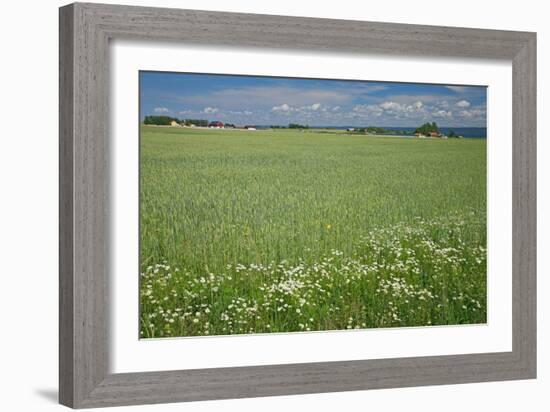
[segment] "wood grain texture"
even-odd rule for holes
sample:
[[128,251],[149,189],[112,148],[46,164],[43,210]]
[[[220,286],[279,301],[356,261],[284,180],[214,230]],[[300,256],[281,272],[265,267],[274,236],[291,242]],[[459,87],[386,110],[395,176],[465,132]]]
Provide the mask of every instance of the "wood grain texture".
[[[536,376],[536,163],[536,36],[532,33],[260,15],[76,3],[60,9],[60,353],[60,403],[76,408],[280,395],[531,378]],[[122,374],[109,374],[108,325],[109,212],[109,118],[109,40],[117,38],[274,49],[327,51],[334,53],[414,55],[440,57],[506,59],[513,63],[513,171],[513,351],[501,353],[262,366]]]
[[59,399],[62,404],[73,404],[73,396],[74,368],[72,364],[74,356],[73,345],[74,334],[73,321],[74,308],[73,303],[73,234],[74,230],[73,223],[73,115],[74,109],[73,90],[74,86],[73,55],[74,20],[71,15],[72,5],[61,12],[59,18],[60,31],[59,58],[60,69],[59,78],[59,125],[60,131],[59,156],[59,271]]
[[513,59],[513,260],[513,351],[518,353],[523,366],[536,376],[536,213],[536,48],[536,37],[532,36],[525,44]]

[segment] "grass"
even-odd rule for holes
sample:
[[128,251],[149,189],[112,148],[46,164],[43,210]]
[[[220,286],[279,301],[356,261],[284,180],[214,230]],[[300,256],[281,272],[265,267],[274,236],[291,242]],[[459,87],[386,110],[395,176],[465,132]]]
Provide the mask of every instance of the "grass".
[[143,127],[141,136],[140,215],[141,309],[141,337],[187,336],[383,327],[482,323],[486,322],[486,141],[479,139],[418,139],[279,130],[256,132]]

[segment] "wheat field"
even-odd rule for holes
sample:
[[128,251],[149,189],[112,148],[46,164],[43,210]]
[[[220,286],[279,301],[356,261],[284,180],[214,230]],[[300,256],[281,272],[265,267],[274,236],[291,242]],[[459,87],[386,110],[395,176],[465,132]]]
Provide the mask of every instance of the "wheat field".
[[140,329],[141,338],[330,330],[345,329],[486,323],[486,141],[482,139],[423,139],[353,135],[330,130],[215,130],[142,126],[140,141]]

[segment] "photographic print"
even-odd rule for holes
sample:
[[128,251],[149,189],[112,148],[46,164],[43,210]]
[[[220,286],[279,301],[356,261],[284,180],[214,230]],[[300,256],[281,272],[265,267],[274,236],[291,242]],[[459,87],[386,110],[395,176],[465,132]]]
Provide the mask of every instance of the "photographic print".
[[487,172],[486,168],[487,90],[485,86],[293,78],[141,71],[139,75],[140,99],[139,219],[140,235],[140,339],[153,338],[270,333],[288,333],[399,327],[418,327],[487,323]]

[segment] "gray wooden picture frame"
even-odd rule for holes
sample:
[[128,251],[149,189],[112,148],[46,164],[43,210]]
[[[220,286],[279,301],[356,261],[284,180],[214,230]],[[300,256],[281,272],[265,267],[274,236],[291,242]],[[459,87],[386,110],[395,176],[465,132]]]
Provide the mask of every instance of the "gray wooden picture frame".
[[[535,33],[262,15],[76,3],[60,8],[60,214],[59,399],[62,404],[76,408],[266,396],[536,378],[536,37]],[[108,244],[109,143],[109,43],[110,39],[135,39],[182,42],[186,44],[241,46],[269,49],[283,49],[446,57],[496,58],[512,61],[513,69],[513,344],[511,352],[295,364],[116,374],[109,373],[108,316]]]

